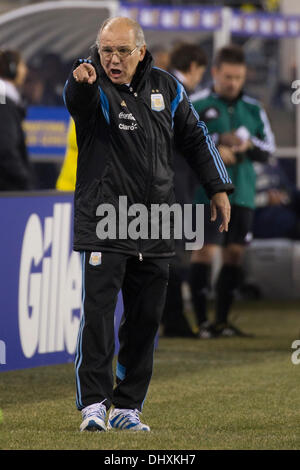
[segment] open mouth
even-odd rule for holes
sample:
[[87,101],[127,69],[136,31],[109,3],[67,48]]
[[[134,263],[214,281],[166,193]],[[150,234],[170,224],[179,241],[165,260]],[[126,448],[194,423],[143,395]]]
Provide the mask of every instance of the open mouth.
[[122,73],[120,69],[112,68],[110,71],[111,74],[113,78],[118,78],[121,74]]

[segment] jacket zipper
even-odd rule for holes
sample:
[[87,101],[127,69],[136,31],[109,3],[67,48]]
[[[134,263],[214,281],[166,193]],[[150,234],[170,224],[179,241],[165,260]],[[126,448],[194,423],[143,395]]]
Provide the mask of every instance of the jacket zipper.
[[[149,145],[147,145],[147,156],[149,157],[149,170],[146,187],[145,195],[144,199],[144,203],[147,207],[153,174],[153,169],[152,152],[148,150],[149,149]],[[153,135],[151,122],[148,115],[148,112],[144,110],[144,105],[146,108],[146,103],[141,98],[142,110],[142,114],[144,119],[142,123],[146,124],[145,128],[150,131],[151,142]],[[138,247],[139,253],[138,253],[140,262],[141,261],[143,261],[142,248],[142,241],[140,238],[138,242]],[[134,93],[134,95],[137,99],[138,95]],[[150,150],[152,150],[152,146],[150,146]]]

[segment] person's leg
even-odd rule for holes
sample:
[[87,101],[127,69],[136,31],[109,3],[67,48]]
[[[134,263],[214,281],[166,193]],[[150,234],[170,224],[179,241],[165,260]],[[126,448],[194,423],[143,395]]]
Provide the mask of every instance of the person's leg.
[[76,407],[81,410],[90,405],[103,402],[108,410],[111,405],[113,390],[113,382],[112,363],[115,345],[114,340],[114,314],[118,295],[124,278],[127,256],[122,254],[102,252],[101,255],[84,252],[82,256],[82,314],[78,337],[75,361],[76,383]]
[[226,238],[226,243],[223,249],[223,265],[220,271],[216,285],[216,321],[215,328],[218,334],[225,336],[248,336],[229,323],[228,318],[234,299],[235,293],[242,283],[243,275],[242,262],[245,248],[251,237],[253,214],[253,209],[236,206],[232,206],[231,220]]
[[201,250],[192,251],[190,262],[189,282],[190,286],[193,306],[199,328],[199,333],[201,338],[201,330],[204,329],[204,337],[210,337],[209,331],[206,331],[208,322],[207,321],[207,294],[210,288],[211,268],[212,262],[218,248],[223,242],[224,235],[218,231],[218,227],[222,221],[219,215],[216,221],[211,222],[210,206],[206,205],[204,207],[204,244]]
[[207,321],[207,293],[210,287],[211,265],[218,245],[206,244],[201,250],[193,251],[191,256],[190,275],[190,280],[189,278],[193,305],[197,321],[199,326]]
[[223,248],[223,265],[221,268],[216,285],[216,324],[220,324],[227,323],[228,317],[234,298],[234,294],[240,285],[242,280],[242,271],[241,264],[245,248],[243,245],[231,244]]
[[184,309],[184,303],[182,293],[183,271],[182,262],[177,253],[170,263],[170,268],[168,285],[165,305],[162,318],[163,332],[163,336],[168,337],[193,337],[194,335],[185,316]]
[[119,333],[120,348],[118,356],[117,369],[117,385],[114,390],[113,397],[113,403],[116,408],[142,410],[143,405],[152,374],[155,339],[161,319],[164,307],[167,288],[169,265],[169,260],[164,258],[146,258],[142,261],[133,258],[128,261],[127,268],[122,290],[124,306],[124,311],[120,326]]

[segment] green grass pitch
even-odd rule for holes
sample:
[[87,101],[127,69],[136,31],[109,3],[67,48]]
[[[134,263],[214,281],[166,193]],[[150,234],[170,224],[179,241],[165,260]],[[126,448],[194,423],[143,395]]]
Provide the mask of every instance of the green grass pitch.
[[75,409],[75,389],[73,364],[67,364],[0,373],[0,407],[3,412],[3,420],[0,424],[0,449],[89,449],[130,450],[134,449],[153,450],[250,449],[300,449],[299,420],[300,398],[299,388],[300,366],[292,363],[292,342],[300,337],[300,311],[298,302],[270,302],[264,301],[246,302],[238,301],[235,306],[233,316],[238,327],[255,334],[255,338],[240,338],[205,340],[160,338],[158,348],[155,353],[155,367],[141,419],[151,427],[151,433],[137,433],[117,431],[104,433],[80,433],[81,414]]

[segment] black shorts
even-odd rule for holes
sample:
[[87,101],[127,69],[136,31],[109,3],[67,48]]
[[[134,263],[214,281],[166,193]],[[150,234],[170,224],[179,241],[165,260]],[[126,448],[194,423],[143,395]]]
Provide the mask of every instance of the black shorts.
[[204,205],[204,244],[215,244],[221,246],[225,246],[229,244],[234,244],[245,245],[251,241],[252,237],[252,226],[254,213],[253,209],[235,205],[231,206],[231,218],[228,229],[228,232],[219,232],[219,227],[222,221],[220,214],[218,214],[216,221],[212,222],[210,221],[211,213],[209,205]]

